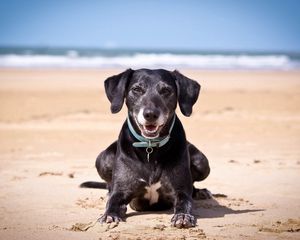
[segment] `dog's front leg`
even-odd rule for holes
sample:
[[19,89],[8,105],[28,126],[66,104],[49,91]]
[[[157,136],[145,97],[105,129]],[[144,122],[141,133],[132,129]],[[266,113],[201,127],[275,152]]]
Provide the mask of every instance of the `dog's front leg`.
[[187,228],[194,227],[196,224],[196,219],[192,214],[192,199],[189,195],[184,192],[180,192],[176,194],[176,196],[174,210],[175,213],[171,220],[172,227],[173,226],[179,228]]
[[128,203],[128,196],[126,196],[123,192],[119,191],[114,191],[110,196],[106,206],[106,210],[104,214],[100,217],[98,221],[101,223],[110,223],[114,222],[118,223],[125,220],[126,206]]

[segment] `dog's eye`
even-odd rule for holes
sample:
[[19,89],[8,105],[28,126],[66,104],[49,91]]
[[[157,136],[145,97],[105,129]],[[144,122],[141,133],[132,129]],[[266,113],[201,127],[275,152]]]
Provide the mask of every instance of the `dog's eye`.
[[144,92],[143,88],[139,86],[136,86],[131,89],[134,93],[139,94],[143,94]]
[[159,92],[162,96],[163,95],[167,96],[171,95],[171,90],[169,88],[165,87],[163,88],[161,88]]

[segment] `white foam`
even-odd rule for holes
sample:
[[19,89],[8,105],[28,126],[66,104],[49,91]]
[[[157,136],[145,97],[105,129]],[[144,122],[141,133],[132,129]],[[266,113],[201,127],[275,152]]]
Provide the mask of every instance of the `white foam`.
[[137,53],[133,55],[121,55],[112,57],[100,56],[81,56],[75,51],[70,51],[65,55],[18,55],[14,54],[0,55],[0,67],[42,68],[106,68],[110,67],[135,68],[141,68],[145,67],[150,68],[170,68],[172,69],[180,67],[206,69],[290,69],[295,67],[292,61],[288,56],[284,55],[225,55],[211,54],[207,55],[195,54],[170,54],[166,53],[162,54],[154,53]]

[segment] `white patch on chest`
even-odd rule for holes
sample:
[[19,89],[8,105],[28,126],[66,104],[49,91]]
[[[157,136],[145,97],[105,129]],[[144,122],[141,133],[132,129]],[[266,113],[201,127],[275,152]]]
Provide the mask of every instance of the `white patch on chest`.
[[151,205],[158,202],[159,195],[157,191],[161,186],[161,182],[158,182],[156,183],[146,187],[145,188],[147,192],[146,193],[144,196],[145,198],[149,200],[150,205]]

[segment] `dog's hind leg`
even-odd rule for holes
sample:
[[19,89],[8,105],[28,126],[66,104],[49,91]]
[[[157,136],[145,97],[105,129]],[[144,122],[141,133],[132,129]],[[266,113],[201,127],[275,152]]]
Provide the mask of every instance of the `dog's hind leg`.
[[117,146],[117,142],[114,142],[105,150],[100,153],[97,158],[95,164],[95,166],[100,177],[106,181],[106,183],[102,182],[89,181],[81,183],[80,186],[82,188],[89,188],[108,189],[110,192],[110,186],[112,179],[112,173],[113,165],[115,158]]
[[[190,165],[193,183],[197,181],[201,181],[205,179],[209,174],[210,173],[210,169],[208,160],[205,155],[192,144],[188,142],[187,141],[190,158]],[[193,186],[193,198],[196,199],[206,199],[211,198],[211,193],[206,189],[198,189]]]
[[100,153],[97,158],[96,161],[95,165],[98,173],[102,179],[104,179],[107,183],[109,189],[109,186],[112,180],[112,171],[115,159],[116,152],[117,148],[117,141],[115,141],[105,150]]
[[197,181],[201,181],[205,179],[209,174],[210,173],[210,169],[209,165],[208,160],[205,155],[192,144],[188,142],[188,148],[190,156],[190,162],[192,178],[193,182]]

